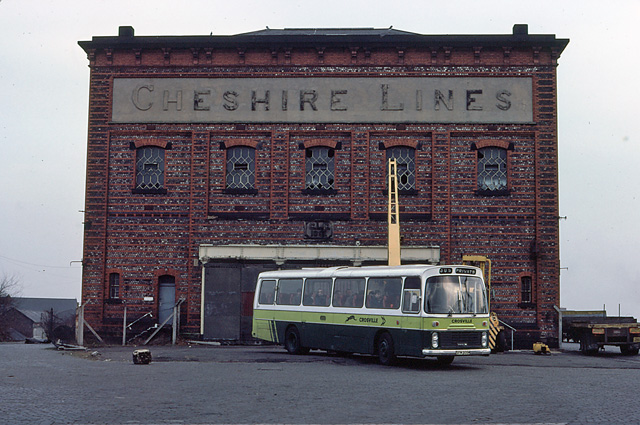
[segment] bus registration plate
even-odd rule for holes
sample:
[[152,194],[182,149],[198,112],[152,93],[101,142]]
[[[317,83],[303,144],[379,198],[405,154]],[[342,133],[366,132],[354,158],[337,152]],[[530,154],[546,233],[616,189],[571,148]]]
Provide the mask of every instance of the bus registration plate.
[[455,354],[461,356],[470,355],[470,351],[466,350],[457,350]]

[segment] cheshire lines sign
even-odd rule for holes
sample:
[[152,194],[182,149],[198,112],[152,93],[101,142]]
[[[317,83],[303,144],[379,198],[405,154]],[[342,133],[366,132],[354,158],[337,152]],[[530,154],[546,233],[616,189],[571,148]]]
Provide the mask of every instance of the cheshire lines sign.
[[290,78],[114,78],[112,119],[113,123],[136,123],[140,122],[163,123],[340,123],[514,123],[527,124],[533,122],[532,78],[528,77],[375,77],[334,78],[328,77]]

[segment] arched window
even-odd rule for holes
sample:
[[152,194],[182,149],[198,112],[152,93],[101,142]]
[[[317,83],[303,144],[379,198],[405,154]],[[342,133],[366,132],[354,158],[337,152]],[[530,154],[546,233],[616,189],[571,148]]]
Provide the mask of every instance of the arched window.
[[157,146],[143,146],[136,149],[136,189],[162,189],[164,185],[165,157],[165,149]]
[[415,149],[407,146],[394,146],[386,149],[387,157],[387,164],[389,159],[396,159],[397,163],[397,185],[399,191],[404,191],[415,190]]
[[232,146],[227,149],[226,178],[226,185],[227,189],[255,189],[255,149],[248,146]]
[[305,149],[305,188],[309,190],[329,190],[334,189],[335,151],[333,148],[322,146],[316,146]]
[[507,192],[507,150],[499,147],[490,146],[478,149],[478,158],[477,179],[479,192],[485,194],[503,194]]

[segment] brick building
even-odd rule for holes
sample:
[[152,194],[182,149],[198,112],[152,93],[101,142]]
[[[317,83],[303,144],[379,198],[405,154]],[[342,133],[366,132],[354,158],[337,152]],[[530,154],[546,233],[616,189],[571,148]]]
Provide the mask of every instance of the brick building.
[[78,43],[87,53],[91,69],[82,300],[87,321],[104,334],[119,335],[125,304],[132,320],[152,311],[154,321],[164,322],[176,301],[181,300],[180,333],[207,339],[250,340],[251,306],[256,274],[268,269],[343,264],[386,264],[386,159],[398,159],[403,263],[459,263],[463,254],[488,256],[493,262],[492,310],[516,330],[516,343],[526,344],[535,339],[557,344],[557,316],[552,306],[559,304],[558,179],[556,62],[569,41],[550,35],[529,35],[527,25],[514,25],[512,35],[424,35],[392,29],[270,29],[230,36],[135,36],[132,27],[120,27],[118,36],[95,37]]

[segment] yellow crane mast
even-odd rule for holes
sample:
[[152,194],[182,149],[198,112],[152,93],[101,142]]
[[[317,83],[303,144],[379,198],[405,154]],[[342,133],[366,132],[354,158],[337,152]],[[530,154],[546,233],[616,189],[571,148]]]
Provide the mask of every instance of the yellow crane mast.
[[388,165],[388,266],[397,266],[401,264],[400,231],[399,211],[398,200],[397,175],[397,163],[396,159],[390,159]]

